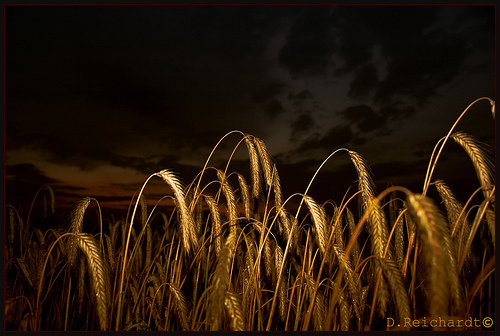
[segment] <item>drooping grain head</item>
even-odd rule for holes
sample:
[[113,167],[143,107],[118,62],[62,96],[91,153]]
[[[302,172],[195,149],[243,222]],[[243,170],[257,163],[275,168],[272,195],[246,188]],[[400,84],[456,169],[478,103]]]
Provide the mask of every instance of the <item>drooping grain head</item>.
[[198,246],[198,240],[196,234],[196,228],[193,217],[189,210],[185,200],[185,196],[184,191],[180,182],[173,172],[167,169],[165,169],[155,174],[163,179],[170,187],[174,193],[177,207],[178,205],[180,216],[180,224],[183,246],[188,254],[193,250],[196,250]]
[[443,244],[443,232],[446,228],[446,222],[433,203],[428,197],[418,194],[408,194],[407,201],[408,210],[413,219],[417,224],[418,237],[422,247],[422,251],[425,287],[429,316],[448,316],[450,312],[449,308],[450,296],[450,286],[449,275],[447,270],[451,269],[449,263],[448,252]]
[[[91,197],[85,197],[77,203],[73,209],[71,213],[71,220],[70,227],[68,231],[71,233],[79,234],[82,230],[84,214],[91,201]],[[76,257],[77,249],[77,244],[76,240],[73,236],[68,239],[68,260],[71,266],[73,265]]]

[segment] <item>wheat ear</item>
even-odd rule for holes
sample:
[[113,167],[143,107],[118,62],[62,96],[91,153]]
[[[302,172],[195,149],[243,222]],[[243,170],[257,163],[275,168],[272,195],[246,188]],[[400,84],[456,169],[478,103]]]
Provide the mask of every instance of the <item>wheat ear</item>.
[[221,220],[220,213],[217,204],[215,200],[212,196],[208,195],[203,195],[206,202],[209,208],[212,224],[212,234],[211,236],[214,241],[214,245],[216,256],[219,256],[222,246],[221,238],[222,240]]
[[221,170],[217,169],[217,176],[221,184],[223,194],[226,199],[227,209],[228,209],[229,225],[230,231],[233,232],[236,230],[236,226],[238,221],[238,213],[236,197],[232,188],[227,179],[227,176]]
[[[483,190],[484,198],[488,199],[493,196],[493,191],[495,186],[493,169],[494,165],[488,157],[482,147],[482,145],[471,136],[462,132],[457,132],[449,136],[452,138],[463,148],[470,157]],[[490,207],[485,210],[487,214],[486,219],[494,242],[495,239],[495,226],[496,228],[494,212]]]
[[179,207],[180,219],[180,227],[183,245],[184,248],[189,255],[192,249],[196,250],[198,246],[198,241],[196,236],[194,220],[187,206],[185,199],[185,195],[181,184],[177,177],[168,169],[165,169],[155,174],[163,179],[170,187],[174,193],[177,206]]
[[[279,228],[282,233],[283,231],[285,235],[285,239],[290,239],[291,233],[291,223],[283,206],[283,198],[280,179],[275,164],[273,167],[273,188],[275,195],[275,207],[279,217],[278,222]],[[293,244],[293,240],[291,240],[292,246],[291,244],[290,248],[294,248]]]
[[244,329],[245,323],[242,306],[241,299],[234,291],[228,290],[225,293],[225,301],[224,301],[227,313],[230,317],[230,324],[231,330],[236,331],[243,331]]
[[[451,226],[450,229],[454,232],[460,232],[463,227],[464,232],[463,237],[468,237],[471,229],[471,224],[466,217],[459,217],[463,210],[463,206],[456,198],[448,186],[441,180],[436,180],[434,183],[439,195],[445,206],[447,214],[448,222]],[[475,268],[473,266],[476,262],[474,253],[467,253],[466,262],[468,269]],[[453,236],[454,242],[460,246],[460,250],[464,250],[465,243],[465,239],[459,240],[462,235],[456,234]]]
[[395,302],[396,308],[399,316],[399,320],[402,325],[405,318],[411,318],[412,316],[410,306],[409,298],[404,284],[402,275],[397,263],[393,260],[385,258],[377,259],[381,266],[384,275],[391,290],[393,298],[393,302]]
[[[286,309],[287,297],[286,295],[287,291],[285,287],[285,280],[282,276],[280,283],[278,284],[277,285],[277,289],[279,293],[279,311],[280,317],[284,322],[286,318]],[[280,246],[276,245],[275,252],[274,257],[275,255],[275,270],[277,270],[284,266],[283,263],[283,251]]]
[[208,311],[207,312],[211,331],[217,331],[221,329],[221,318],[223,314],[223,309],[225,302],[225,294],[230,284],[230,271],[232,262],[231,261],[236,247],[237,237],[237,230],[235,230],[230,232],[218,258],[218,259],[215,271],[212,277],[211,284],[214,287],[209,295]]
[[314,302],[312,314],[313,318],[313,326],[315,331],[322,331],[324,328],[324,326],[326,315],[325,295],[317,288],[314,294],[315,286],[315,281],[311,275],[302,271],[302,275],[305,280],[305,286],[307,290],[308,294],[311,299],[314,297]]
[[244,205],[245,217],[249,220],[252,218],[253,214],[253,210],[251,204],[251,198],[249,188],[243,175],[237,173],[238,180],[242,199],[243,205]]
[[261,175],[259,167],[259,157],[254,142],[254,138],[252,135],[246,134],[244,139],[249,153],[250,166],[252,186],[252,193],[254,198],[258,198],[260,193],[260,177]]
[[444,219],[430,199],[422,195],[410,193],[407,197],[407,201],[408,211],[417,225],[418,238],[421,243],[426,277],[425,281],[425,285],[428,301],[428,311],[431,316],[445,316],[449,315],[450,285],[448,270],[450,270],[449,252],[445,249],[450,246],[443,245],[443,233],[447,227]]
[[[348,151],[351,159],[356,169],[358,176],[358,187],[361,194],[362,211],[365,212],[372,208],[368,215],[367,222],[370,235],[372,253],[377,257],[381,258],[386,257],[392,260],[393,256],[391,248],[388,244],[388,237],[389,233],[385,216],[381,206],[375,199],[374,194],[374,184],[371,178],[369,168],[364,158],[358,153],[354,151]],[[382,316],[385,316],[388,302],[387,301],[388,294],[387,285],[383,277],[381,278],[377,297],[379,310]],[[379,274],[380,266],[375,262],[375,274]]]
[[308,208],[311,215],[314,226],[316,230],[316,239],[321,252],[323,256],[325,256],[329,235],[326,223],[326,216],[324,208],[318,204],[316,202],[313,198],[305,194],[303,198]]
[[463,132],[455,132],[450,137],[463,148],[470,157],[481,185],[483,187],[483,191],[485,198],[488,198],[492,189],[495,185],[494,180],[494,174],[492,169],[493,165],[484,151],[481,147],[480,143],[471,136]]
[[179,288],[175,283],[168,283],[168,286],[170,294],[173,298],[174,303],[180,322],[181,326],[183,330],[190,330],[189,321],[189,317],[187,305],[185,296]]
[[[70,234],[71,233],[79,234],[81,232],[83,224],[83,220],[84,214],[91,201],[91,197],[85,197],[76,204],[72,210],[71,215],[71,222],[69,230]],[[68,240],[68,262],[73,266],[76,258],[77,248],[77,244],[75,236],[71,236]]]
[[260,161],[264,175],[266,186],[266,188],[270,188],[273,184],[273,161],[268,151],[264,141],[259,138],[254,136],[253,139]]
[[[345,216],[350,236],[353,237],[354,235],[355,228],[356,222],[355,224],[354,216],[352,212],[349,208],[345,208]],[[357,263],[360,255],[360,249],[358,239],[357,241],[357,237],[354,242],[353,246],[351,250],[352,256],[351,261],[355,264]]]
[[85,255],[89,267],[97,308],[100,326],[101,330],[108,330],[109,299],[110,287],[109,281],[109,277],[106,272],[106,268],[102,257],[99,250],[99,247],[95,239],[90,235],[83,233],[75,235],[79,247]]

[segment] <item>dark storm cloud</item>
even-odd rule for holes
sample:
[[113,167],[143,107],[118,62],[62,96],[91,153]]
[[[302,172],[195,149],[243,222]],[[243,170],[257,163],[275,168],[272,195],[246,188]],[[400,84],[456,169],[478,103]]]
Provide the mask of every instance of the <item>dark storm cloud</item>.
[[284,46],[280,51],[279,58],[281,64],[287,68],[294,77],[305,75],[305,76],[325,74],[330,64],[330,58],[335,49],[334,37],[332,27],[332,13],[335,7],[328,6],[301,7],[301,13],[297,15],[296,19],[292,24]]
[[288,98],[291,102],[293,106],[301,106],[308,102],[309,101],[313,101],[313,97],[312,93],[308,90],[303,90],[298,93],[295,94],[291,92],[288,94]]
[[269,116],[270,120],[273,120],[280,115],[285,112],[285,110],[281,102],[275,99],[273,99],[267,103],[264,109],[265,113]]
[[[475,51],[490,48],[492,39],[491,22],[493,15],[484,15],[483,11],[492,11],[486,7],[469,9],[469,6],[459,6],[454,10],[448,6],[340,6],[330,7],[316,6],[308,8],[296,19],[292,25],[284,47],[280,50],[280,62],[295,76],[326,75],[331,69],[338,75],[354,74],[348,94],[352,97],[363,97],[371,94],[375,102],[381,104],[390,103],[399,98],[410,99],[414,103],[420,105],[427,103],[439,89],[458,76],[456,69],[463,67],[466,57]],[[457,12],[455,20],[463,20],[458,23],[444,14]],[[449,28],[458,26],[468,27],[458,33]],[[483,45],[477,45],[476,36],[487,39]],[[385,64],[384,74],[378,69],[382,60]],[[374,55],[374,47],[380,48],[380,55]],[[334,64],[335,56],[341,61]]]
[[51,186],[57,185],[60,181],[49,177],[46,174],[33,164],[17,164],[13,165],[5,165],[4,190],[6,197],[5,204],[10,204],[17,208],[19,205],[23,204],[28,210],[31,202],[44,185]]
[[337,149],[357,140],[355,136],[352,131],[351,127],[348,125],[337,125],[332,128],[327,132],[325,136],[314,136],[304,140],[298,150],[301,151],[305,151],[317,149],[324,149],[333,150]]
[[25,148],[35,150],[40,153],[43,153],[48,162],[66,165],[77,166],[84,170],[89,170],[95,168],[104,162],[107,162],[113,155],[110,151],[106,149],[102,139],[93,138],[93,141],[89,143],[79,138],[67,138],[57,134],[32,133],[20,136],[15,133],[6,133],[6,145],[10,150],[14,149]]
[[312,118],[310,114],[306,113],[302,113],[304,114],[299,115],[296,119],[291,122],[291,139],[292,141],[296,140],[297,137],[309,132],[315,125],[314,119]]
[[392,105],[387,105],[375,110],[371,107],[367,105],[360,105],[350,106],[345,109],[338,112],[338,115],[347,121],[352,133],[356,135],[353,138],[353,143],[360,144],[364,142],[362,135],[372,132],[376,135],[385,136],[391,134],[393,130],[389,126],[389,122],[396,121],[410,117],[416,113],[416,109],[412,106],[407,106],[404,104],[396,104]]
[[363,132],[370,132],[374,130],[378,130],[383,128],[386,124],[386,120],[374,112],[372,108],[366,105],[358,105],[349,107],[339,113],[342,116],[349,121],[351,125],[356,125],[359,130]]
[[[351,83],[351,95],[361,95],[373,91],[375,101],[381,103],[391,102],[396,96],[411,98],[418,104],[425,104],[438,90],[457,76],[457,69],[463,66],[465,58],[476,48],[469,32],[465,31],[459,34],[448,29],[452,22],[443,22],[440,15],[444,9],[450,10],[449,6],[341,6],[335,14],[350,24],[339,24],[340,43],[339,55],[346,64],[338,70],[345,72],[356,71],[355,79]],[[373,71],[368,68],[374,61],[372,51],[374,46],[380,46],[383,59],[387,64],[387,75],[382,79],[378,73],[377,80]],[[492,36],[484,22],[473,21],[475,15],[473,11],[469,13],[468,6],[456,8],[462,13],[463,24],[467,21],[473,28]],[[359,24],[358,29],[351,29],[350,23],[354,20]],[[363,77],[369,81],[361,81]]]
[[[10,32],[7,47],[9,112],[8,121],[14,130],[8,138],[16,136],[21,141],[9,141],[9,149],[36,142],[38,147],[50,151],[54,160],[91,167],[94,159],[118,162],[122,159],[110,159],[112,151],[128,145],[131,140],[127,134],[134,134],[137,141],[165,141],[182,152],[205,147],[209,150],[228,130],[239,129],[252,133],[257,132],[259,127],[259,108],[266,115],[275,116],[283,112],[283,108],[275,97],[283,88],[283,84],[269,75],[269,64],[261,57],[279,21],[275,12],[259,6],[244,7],[234,6],[161,6],[154,8],[146,6],[64,6],[29,7],[8,7],[8,13],[19,20],[15,25],[13,19],[6,22]],[[39,111],[28,128],[37,135],[30,135],[30,130],[23,130],[19,116]],[[56,136],[39,134],[44,133],[79,136],[78,142],[59,141]],[[106,140],[100,145],[96,139]],[[18,136],[23,133],[30,136],[24,137]]]
[[371,91],[377,86],[378,82],[378,78],[377,69],[372,64],[368,64],[354,71],[354,78],[349,85],[350,89],[348,93],[349,96],[354,98],[359,97],[364,97],[370,94]]
[[448,83],[457,76],[456,69],[462,65],[468,50],[466,41],[463,36],[438,32],[421,38],[415,41],[413,45],[408,47],[411,51],[391,60],[388,66],[388,75],[379,84],[376,89],[374,99],[376,102],[385,103],[390,102],[394,96],[398,96],[412,98],[419,106],[427,103],[429,99],[435,95],[437,89]]
[[47,184],[51,184],[59,182],[58,180],[51,178],[47,176],[38,168],[32,164],[17,164],[15,165],[6,165],[5,170],[6,180],[12,180],[23,181],[25,182],[39,184],[37,183]]
[[418,159],[414,161],[393,161],[374,164],[371,168],[375,175],[378,180],[383,180],[390,181],[399,178],[399,181],[405,177],[414,176],[420,176],[423,184],[423,178],[428,164],[428,160],[423,159],[419,160]]
[[412,116],[416,113],[416,108],[412,106],[404,106],[406,105],[402,103],[403,106],[397,106],[401,104],[395,104],[393,105],[387,105],[380,108],[378,112],[383,117],[390,121],[395,120],[404,119],[408,118]]

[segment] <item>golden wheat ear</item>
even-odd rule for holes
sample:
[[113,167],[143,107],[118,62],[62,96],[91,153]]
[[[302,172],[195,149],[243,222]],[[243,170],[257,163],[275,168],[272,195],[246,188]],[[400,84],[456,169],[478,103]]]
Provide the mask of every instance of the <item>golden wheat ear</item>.
[[227,313],[230,318],[230,326],[231,330],[236,331],[243,331],[244,329],[245,323],[241,300],[238,294],[231,290],[227,290],[224,297],[224,301]]
[[325,256],[330,230],[328,230],[326,219],[326,214],[324,209],[321,205],[317,204],[315,200],[311,197],[305,194],[303,198],[311,215],[314,226],[316,230],[316,235],[318,245],[323,256]]
[[457,132],[450,135],[453,140],[463,148],[470,158],[473,164],[480,183],[483,188],[484,198],[488,198],[495,184],[494,181],[494,165],[488,157],[484,149],[485,145],[480,143],[472,136],[463,132]]
[[100,253],[98,243],[91,235],[81,233],[75,235],[78,247],[83,251],[89,266],[89,270],[92,281],[92,286],[95,296],[100,327],[100,329],[104,331],[108,329],[109,325],[109,321],[108,317],[109,313],[109,301],[110,289],[109,276],[103,259]]
[[222,192],[226,200],[227,207],[228,211],[229,223],[229,227],[231,232],[235,231],[238,221],[238,216],[237,201],[232,186],[230,185],[226,175],[221,170],[217,169],[217,176],[221,184]]
[[[462,132],[455,132],[450,137],[464,149],[471,159],[483,191],[485,199],[489,199],[494,197],[495,182],[494,171],[495,166],[489,158],[484,149],[485,145],[476,140],[472,136]],[[485,211],[486,213],[486,219],[494,242],[495,238],[495,219],[493,207],[487,207]]]
[[180,229],[182,238],[183,246],[188,255],[192,250],[196,250],[198,246],[198,240],[196,234],[196,228],[194,220],[186,204],[185,195],[183,188],[180,182],[173,172],[168,169],[166,169],[154,174],[162,178],[167,183],[174,193],[176,204],[179,209],[180,219]]
[[259,167],[259,158],[256,147],[254,143],[254,137],[249,134],[245,134],[245,138],[244,138],[247,149],[249,154],[251,177],[252,190],[252,194],[254,198],[258,198],[260,194],[260,179],[261,173]]
[[[91,197],[85,197],[77,203],[72,210],[71,215],[71,222],[69,232],[72,233],[78,234],[82,231],[83,221],[84,214],[91,201]],[[73,236],[68,239],[68,261],[70,265],[74,265],[76,257],[77,249],[77,243],[76,238]]]
[[422,248],[423,264],[425,271],[425,288],[428,300],[428,311],[430,316],[448,316],[452,310],[457,310],[461,297],[460,283],[455,255],[450,240],[449,229],[444,218],[433,203],[431,199],[423,195],[410,193],[407,197],[407,201],[408,211],[417,225],[417,232]]
[[230,275],[233,256],[236,248],[238,230],[231,231],[222,249],[218,258],[216,268],[211,280],[211,285],[213,288],[209,295],[208,310],[208,318],[210,325],[210,331],[219,331],[222,327],[222,322],[223,310],[225,303],[225,294],[231,283]]

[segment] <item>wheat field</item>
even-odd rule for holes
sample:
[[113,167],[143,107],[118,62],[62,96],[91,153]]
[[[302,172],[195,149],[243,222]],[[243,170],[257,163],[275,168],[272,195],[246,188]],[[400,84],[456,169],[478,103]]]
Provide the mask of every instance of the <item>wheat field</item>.
[[[5,288],[4,317],[6,330],[131,331],[215,331],[219,330],[282,331],[433,330],[496,330],[495,193],[495,165],[479,141],[471,135],[455,130],[464,114],[480,100],[488,100],[495,119],[495,102],[485,97],[477,99],[462,112],[448,133],[436,144],[423,179],[423,190],[412,191],[401,185],[376,192],[368,164],[361,153],[343,148],[335,150],[324,163],[335,155],[348,155],[357,176],[356,188],[343,199],[319,203],[307,190],[283,196],[278,169],[263,140],[250,134],[232,131],[241,137],[238,146],[246,146],[250,175],[246,176],[225,167],[209,167],[210,158],[224,138],[216,145],[200,172],[190,184],[183,184],[176,173],[168,168],[151,174],[132,198],[127,217],[107,222],[99,221],[96,232],[85,232],[84,219],[90,208],[99,208],[99,200],[87,196],[74,205],[69,222],[43,231],[30,221],[30,212],[24,217],[13,205],[5,204],[5,237],[4,258]],[[445,180],[432,177],[447,142],[455,141],[470,159],[477,174],[477,190],[466,200],[458,200]],[[176,207],[167,213],[161,206],[149,207],[143,191],[153,178],[165,182],[165,198],[172,199]],[[49,199],[45,211],[54,212],[54,193],[49,185],[39,189]],[[295,211],[286,210],[292,199],[299,204]],[[321,172],[321,165],[309,183]],[[429,197],[431,189],[437,198]],[[209,182],[204,176],[214,176]]]

